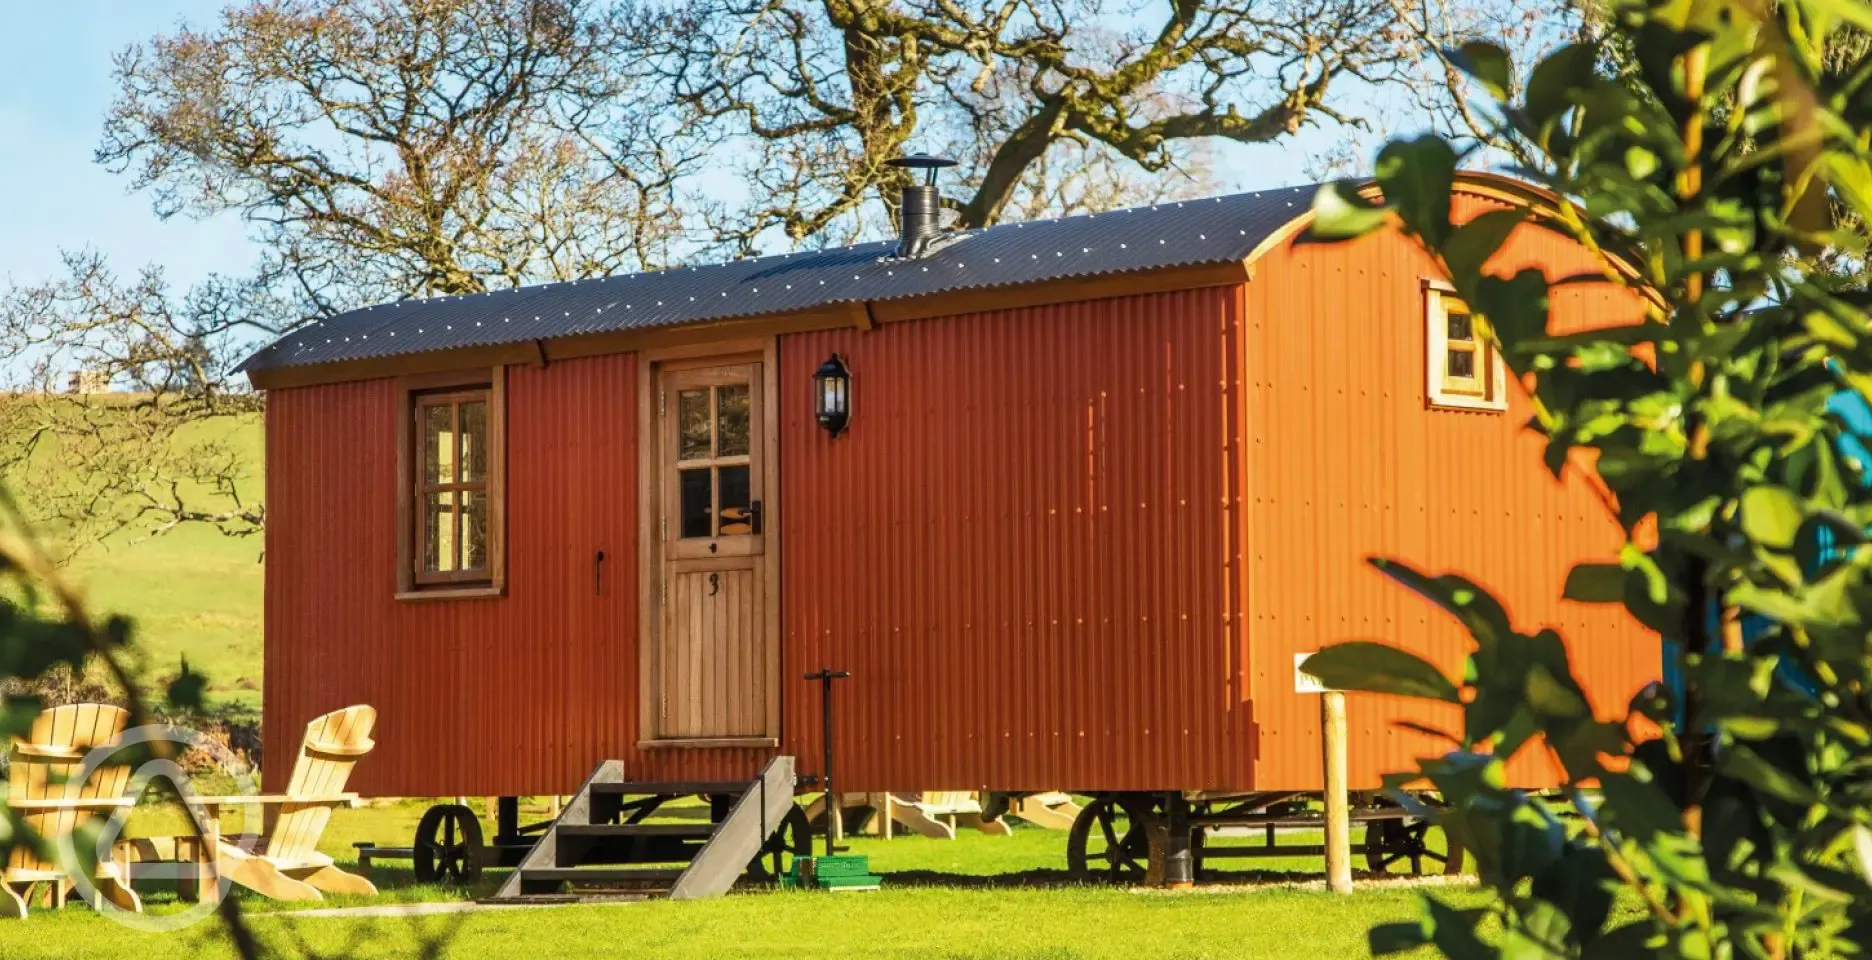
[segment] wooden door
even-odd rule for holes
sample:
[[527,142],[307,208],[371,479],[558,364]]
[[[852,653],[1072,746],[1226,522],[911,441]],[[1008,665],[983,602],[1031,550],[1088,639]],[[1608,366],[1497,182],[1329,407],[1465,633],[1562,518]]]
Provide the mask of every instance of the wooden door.
[[774,664],[767,612],[767,403],[758,362],[669,370],[658,375],[660,514],[661,612],[654,669],[654,741],[745,741],[769,737]]

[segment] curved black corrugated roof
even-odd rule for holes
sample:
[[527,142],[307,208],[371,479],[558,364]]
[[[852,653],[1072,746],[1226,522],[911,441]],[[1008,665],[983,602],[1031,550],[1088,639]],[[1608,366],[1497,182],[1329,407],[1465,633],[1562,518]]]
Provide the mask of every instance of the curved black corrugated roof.
[[483,294],[408,300],[350,311],[302,328],[259,350],[238,368],[246,372],[633,329],[674,326],[795,311],[841,303],[893,300],[936,293],[1244,260],[1260,243],[1308,210],[1317,185],[1308,185],[1039,221],[1011,223],[974,231],[916,260],[894,258],[894,241],[519,288]]

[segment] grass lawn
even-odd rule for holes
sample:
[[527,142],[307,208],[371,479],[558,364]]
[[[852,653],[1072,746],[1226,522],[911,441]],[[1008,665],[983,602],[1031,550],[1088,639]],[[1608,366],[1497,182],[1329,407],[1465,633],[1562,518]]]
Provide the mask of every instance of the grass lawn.
[[[1365,955],[1365,932],[1372,924],[1414,916],[1416,889],[1388,885],[1341,898],[1307,887],[1319,870],[1318,860],[1260,860],[1258,869],[1188,893],[1164,893],[1072,885],[1062,873],[1065,835],[1019,825],[1013,836],[997,838],[966,831],[955,840],[853,838],[852,843],[886,879],[884,891],[867,895],[749,891],[712,901],[677,903],[664,901],[389,919],[295,917],[296,909],[240,895],[255,932],[282,956],[417,957],[431,941],[444,944],[435,957],[576,958],[854,957],[1035,958],[1339,958]],[[79,906],[0,926],[0,957],[147,960],[234,957],[211,924],[160,934],[127,930]],[[355,859],[351,843],[364,838],[388,845],[407,844],[422,805],[407,803],[337,813],[321,847],[344,862]],[[406,871],[380,867],[375,878],[384,892],[377,898],[334,898],[315,907],[461,899],[491,890],[505,874],[492,870],[474,892],[415,885]],[[1464,906],[1480,903],[1481,895],[1465,886],[1444,886],[1439,894]],[[152,914],[173,913],[184,906],[158,890],[145,896]],[[168,824],[160,815],[138,814],[131,832],[161,832]]]

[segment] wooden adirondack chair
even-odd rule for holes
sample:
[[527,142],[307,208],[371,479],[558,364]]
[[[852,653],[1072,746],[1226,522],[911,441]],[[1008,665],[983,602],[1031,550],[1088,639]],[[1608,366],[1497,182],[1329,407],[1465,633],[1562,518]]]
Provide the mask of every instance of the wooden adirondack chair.
[[1015,798],[1010,805],[1009,815],[1047,829],[1056,830],[1069,830],[1081,809],[1067,793],[1054,791]]
[[[1011,829],[1004,819],[988,820],[983,817],[983,808],[976,793],[968,791],[927,791],[919,793],[852,793],[843,795],[841,805],[848,817],[853,808],[866,809],[871,814],[866,824],[867,831],[889,839],[897,825],[922,836],[940,839],[954,839],[958,828],[973,828],[993,837],[1011,834]],[[825,809],[822,797],[813,801],[805,810],[809,822],[819,823]]]
[[[26,738],[12,742],[8,780],[8,805],[36,835],[48,839],[66,835],[91,820],[122,818],[135,803],[135,797],[126,795],[132,772],[128,765],[100,765],[80,782],[86,756],[93,747],[113,743],[123,733],[128,717],[126,710],[106,704],[72,704],[40,712]],[[23,848],[15,848],[0,869],[0,918],[25,918],[35,885],[48,884],[54,908],[62,906],[74,882],[60,865]],[[141,901],[131,888],[126,864],[107,860],[97,863],[94,879],[95,898],[100,897],[128,911],[141,912]]]
[[[280,900],[320,900],[323,892],[374,895],[378,890],[368,880],[338,869],[331,857],[316,850],[333,808],[355,806],[359,797],[343,791],[354,764],[375,746],[369,735],[377,716],[372,706],[356,705],[324,715],[309,723],[285,794],[192,798],[189,802],[206,834],[199,842],[192,838],[175,838],[172,849],[183,859],[192,858],[203,864],[203,881],[219,875],[268,897]],[[264,808],[266,829],[252,852],[221,838],[219,824],[222,808]],[[159,845],[150,847],[166,857],[170,852]]]

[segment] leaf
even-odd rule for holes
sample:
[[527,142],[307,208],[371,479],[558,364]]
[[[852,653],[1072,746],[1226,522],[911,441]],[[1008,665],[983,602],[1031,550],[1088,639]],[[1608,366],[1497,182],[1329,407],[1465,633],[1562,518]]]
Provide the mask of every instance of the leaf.
[[1503,960],[1566,960],[1572,953],[1565,947],[1572,928],[1571,921],[1560,908],[1539,900],[1523,904],[1518,911],[1518,924],[1505,932],[1500,955]]
[[1681,812],[1669,796],[1654,783],[1640,781],[1628,772],[1606,774],[1600,785],[1605,800],[1600,809],[1600,815],[1610,826],[1643,842],[1660,834],[1677,831],[1681,825]]
[[1471,40],[1445,52],[1447,57],[1467,74],[1476,80],[1496,99],[1505,102],[1511,95],[1513,71],[1510,55],[1501,47],[1494,44]]
[[1453,276],[1459,279],[1478,276],[1489,259],[1499,250],[1516,228],[1524,222],[1525,214],[1519,208],[1490,211],[1477,216],[1456,228],[1442,248],[1442,252]]
[[1525,693],[1529,706],[1543,716],[1554,718],[1574,719],[1589,718],[1591,714],[1589,706],[1577,691],[1557,679],[1547,666],[1539,663],[1529,667],[1526,677]]
[[1557,49],[1536,65],[1529,77],[1525,98],[1525,113],[1536,129],[1544,127],[1572,102],[1574,90],[1593,81],[1597,50],[1583,43],[1570,43]]
[[1815,579],[1823,567],[1842,558],[1853,547],[1866,542],[1866,533],[1848,519],[1830,511],[1820,510],[1804,517],[1795,536],[1794,553],[1804,575],[1810,579]]
[[1568,919],[1572,937],[1582,945],[1589,945],[1596,939],[1610,915],[1613,899],[1611,886],[1613,877],[1604,860],[1578,848],[1572,848],[1533,878],[1531,893],[1559,909]]
[[1309,657],[1302,665],[1303,671],[1316,677],[1329,689],[1365,691],[1460,703],[1459,689],[1434,666],[1410,653],[1385,644],[1365,641],[1356,641],[1328,647]]
[[1864,824],[1855,824],[1852,828],[1852,842],[1857,864],[1862,876],[1872,882],[1872,830]]
[[1377,160],[1376,173],[1386,202],[1394,208],[1408,231],[1423,238],[1432,248],[1440,248],[1450,235],[1450,202],[1456,166],[1456,154],[1446,141],[1434,134],[1407,140],[1393,140],[1382,149]]
[[[1544,336],[1548,327],[1549,293],[1544,275],[1539,269],[1527,268],[1519,271],[1512,277],[1480,276],[1475,283],[1475,299],[1470,305],[1484,315],[1504,344],[1514,347],[1531,338]],[[1619,354],[1622,363],[1626,352],[1621,350]]]
[[1404,719],[1393,721],[1393,726],[1447,742],[1458,747],[1461,743],[1459,738],[1444,730],[1412,720]]
[[1780,549],[1792,548],[1804,514],[1799,498],[1791,491],[1779,486],[1762,485],[1749,488],[1742,493],[1740,500],[1742,530],[1749,538],[1762,545]]
[[1768,761],[1748,745],[1738,742],[1727,743],[1719,756],[1719,763],[1725,773],[1750,784],[1760,791],[1789,802],[1805,805],[1817,803],[1819,799],[1812,787],[1784,769]]
[[1492,645],[1512,632],[1505,610],[1495,598],[1473,582],[1457,574],[1445,574],[1433,577],[1395,559],[1375,557],[1367,561],[1384,574],[1435,603],[1453,616],[1469,630],[1480,646]]
[[1337,242],[1356,238],[1381,228],[1389,216],[1389,208],[1381,204],[1374,204],[1359,195],[1356,184],[1344,181],[1324,185],[1315,193],[1312,205],[1314,219],[1302,239],[1311,242]]
[[1585,603],[1623,603],[1628,572],[1622,565],[1607,563],[1579,563],[1570,569],[1563,590],[1563,597],[1568,600]]
[[1512,882],[1542,873],[1561,857],[1566,845],[1566,831],[1564,826],[1548,812],[1523,801],[1515,805],[1504,820],[1500,814],[1495,814],[1496,826],[1500,832],[1500,844],[1497,856],[1501,881]]

